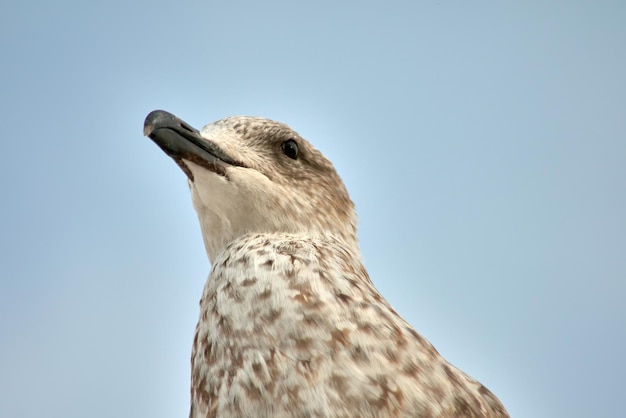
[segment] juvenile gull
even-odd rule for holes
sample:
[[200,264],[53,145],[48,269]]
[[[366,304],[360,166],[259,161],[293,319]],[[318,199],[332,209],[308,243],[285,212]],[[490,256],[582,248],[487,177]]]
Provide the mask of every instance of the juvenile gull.
[[229,117],[205,126],[200,132],[166,111],[152,111],[145,120],[144,132],[181,167],[186,174],[212,268],[203,292],[192,352],[191,417],[509,417],[504,407],[487,388],[444,360],[434,347],[397,314],[373,285],[362,264],[358,246],[354,206],[342,182],[329,160],[285,124],[254,117]]

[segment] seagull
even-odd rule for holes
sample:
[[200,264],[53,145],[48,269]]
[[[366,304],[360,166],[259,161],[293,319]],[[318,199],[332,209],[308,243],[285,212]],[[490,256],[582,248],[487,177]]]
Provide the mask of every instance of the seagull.
[[435,348],[395,311],[374,286],[362,263],[358,245],[355,209],[346,188],[331,163],[305,139],[283,123],[257,117],[237,116],[217,120],[199,131],[167,111],[155,110],[145,118],[144,131],[185,173],[202,232],[205,248],[212,267],[200,301],[200,314],[193,339],[190,418],[225,417],[509,417],[505,407],[486,387],[446,361]]

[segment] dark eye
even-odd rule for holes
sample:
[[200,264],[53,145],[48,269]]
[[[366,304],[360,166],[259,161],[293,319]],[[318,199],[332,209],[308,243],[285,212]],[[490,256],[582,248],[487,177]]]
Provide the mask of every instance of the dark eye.
[[288,140],[282,143],[282,149],[285,155],[292,159],[296,160],[298,156],[298,145],[296,141],[291,139]]

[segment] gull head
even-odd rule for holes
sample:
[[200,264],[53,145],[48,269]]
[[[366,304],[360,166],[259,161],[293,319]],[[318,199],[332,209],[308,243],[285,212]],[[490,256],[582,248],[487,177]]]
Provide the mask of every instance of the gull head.
[[225,118],[207,125],[199,131],[170,113],[156,109],[148,115],[144,123],[144,134],[148,136],[177,163],[187,176],[194,206],[199,218],[206,250],[211,263],[227,244],[246,234],[255,233],[282,233],[340,240],[348,246],[357,247],[355,210],[346,189],[332,164],[313,146],[285,124],[257,117],[237,116]]

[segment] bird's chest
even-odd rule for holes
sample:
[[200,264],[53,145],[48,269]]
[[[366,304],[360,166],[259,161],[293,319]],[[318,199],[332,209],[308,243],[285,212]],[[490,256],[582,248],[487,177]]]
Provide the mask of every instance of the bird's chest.
[[[316,242],[286,238],[272,241],[261,236],[238,243],[217,258],[204,290],[192,353],[192,406],[197,416],[282,416],[296,405],[306,416],[327,416],[327,411],[342,404],[349,373],[366,368],[379,371],[379,366],[370,367],[369,353],[373,353],[371,331],[377,328],[378,314],[386,305],[376,307],[367,277],[359,262],[349,258],[341,248]],[[385,348],[392,339],[385,337]],[[382,356],[376,353],[378,364]]]
[[278,338],[290,334],[289,326],[295,326],[294,314],[297,318],[299,308],[294,303],[294,298],[298,292],[290,274],[291,270],[280,265],[280,255],[265,252],[251,254],[246,252],[235,251],[214,267],[206,283],[200,303],[200,316],[197,328],[197,340],[196,349],[204,348],[199,344],[210,343],[233,354],[232,350],[261,349],[275,346]]
[[[306,273],[299,266],[300,260],[272,251],[250,252],[243,248],[217,260],[206,284],[200,304],[200,317],[196,328],[192,356],[192,395],[194,408],[219,411],[232,405],[233,396],[239,400],[237,406],[254,405],[258,408],[269,407],[277,401],[273,396],[275,379],[287,371],[297,358],[311,357],[308,353],[303,353],[297,346],[302,334],[302,322],[309,313],[302,297],[301,282],[306,280]],[[294,381],[289,384],[304,385],[304,381]]]

